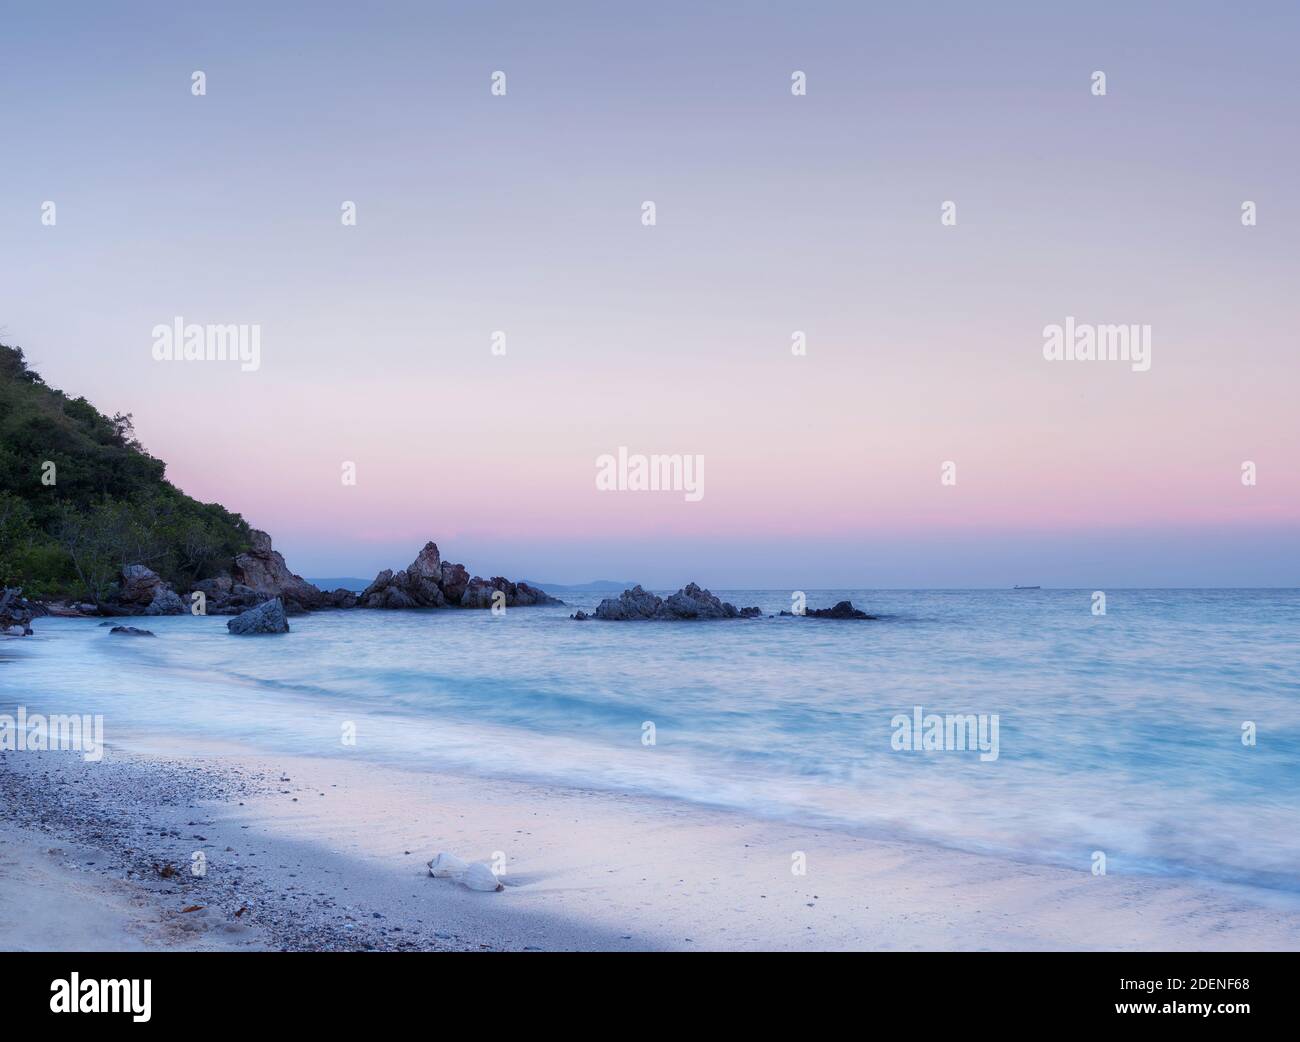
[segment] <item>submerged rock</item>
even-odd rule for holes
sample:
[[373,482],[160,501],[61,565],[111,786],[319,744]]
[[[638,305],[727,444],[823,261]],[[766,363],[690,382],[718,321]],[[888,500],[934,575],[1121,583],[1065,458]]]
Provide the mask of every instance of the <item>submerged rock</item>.
[[287,633],[290,629],[282,602],[278,597],[267,601],[256,607],[248,610],[227,622],[228,631],[233,635],[250,635]]
[[605,598],[591,615],[579,611],[571,617],[578,620],[594,618],[608,621],[683,620],[699,620],[761,617],[762,613],[758,607],[735,608],[693,582],[665,599],[661,598],[638,585],[624,592],[617,598]]
[[113,626],[110,630],[110,635],[115,634],[129,636],[156,637],[152,631],[131,626]]
[[[804,614],[809,617],[835,619],[858,620],[877,620],[879,616],[869,614],[853,607],[851,601],[840,601],[830,609],[806,609]],[[781,616],[792,616],[793,612],[781,611]]]

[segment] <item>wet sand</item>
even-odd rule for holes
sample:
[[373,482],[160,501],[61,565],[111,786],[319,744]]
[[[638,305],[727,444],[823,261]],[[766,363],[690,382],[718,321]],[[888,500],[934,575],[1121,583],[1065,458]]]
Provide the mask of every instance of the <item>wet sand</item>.
[[[753,818],[664,800],[389,768],[352,760],[246,755],[236,748],[175,749],[143,756],[111,747],[101,763],[88,763],[72,752],[0,753],[0,794],[8,811],[0,838],[0,948],[26,950],[263,948],[296,950],[743,949],[786,950],[1083,949],[1294,949],[1300,946],[1300,912],[1293,899],[1265,892],[1138,877],[1104,876]],[[425,862],[442,850],[502,867],[500,892],[477,892],[428,874]]]

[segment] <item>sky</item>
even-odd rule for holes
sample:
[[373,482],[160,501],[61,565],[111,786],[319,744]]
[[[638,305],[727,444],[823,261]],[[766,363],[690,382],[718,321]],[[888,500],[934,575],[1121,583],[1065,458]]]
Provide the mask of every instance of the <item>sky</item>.
[[[673,588],[692,580],[719,588],[1300,585],[1300,417],[1296,326],[1300,8],[1292,4],[1141,4],[597,3],[108,5],[0,2],[5,58],[0,67],[0,341],[21,347],[48,383],[134,417],[138,436],[186,492],[242,513],[306,576],[366,576],[408,563],[427,539],[478,573],[566,583],[608,577]],[[703,495],[597,488],[597,458],[627,452],[704,457]],[[1066,322],[1150,327],[1150,365],[1044,358],[1044,328]],[[155,328],[183,322],[258,327],[261,364],[155,360]]]

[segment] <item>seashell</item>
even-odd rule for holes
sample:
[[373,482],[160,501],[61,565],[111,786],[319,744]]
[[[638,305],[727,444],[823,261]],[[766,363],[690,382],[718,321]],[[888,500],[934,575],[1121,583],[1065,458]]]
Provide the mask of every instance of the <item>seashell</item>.
[[440,852],[428,864],[430,875],[437,878],[449,878],[457,880],[461,879],[470,866],[467,862],[453,854],[446,852]]
[[489,865],[483,862],[477,862],[469,865],[460,880],[469,889],[479,891],[501,891],[503,887]]

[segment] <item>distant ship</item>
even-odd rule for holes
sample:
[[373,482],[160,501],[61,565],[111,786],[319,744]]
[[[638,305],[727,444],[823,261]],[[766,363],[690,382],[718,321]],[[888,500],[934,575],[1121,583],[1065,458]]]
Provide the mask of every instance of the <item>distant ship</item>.
[[1015,590],[1038,590],[1042,587],[1037,585],[1030,586],[1016,585],[1012,587]]

